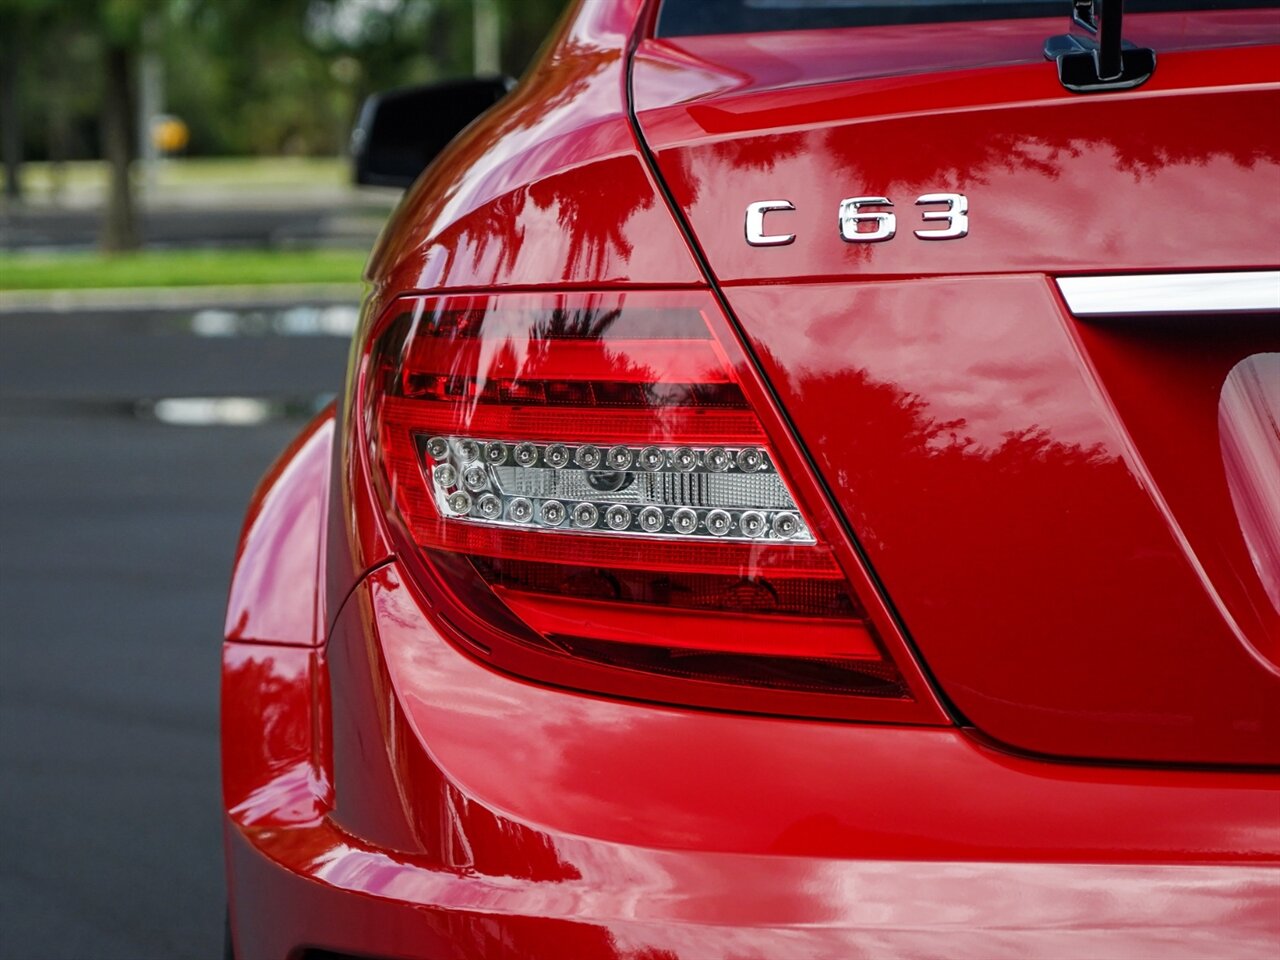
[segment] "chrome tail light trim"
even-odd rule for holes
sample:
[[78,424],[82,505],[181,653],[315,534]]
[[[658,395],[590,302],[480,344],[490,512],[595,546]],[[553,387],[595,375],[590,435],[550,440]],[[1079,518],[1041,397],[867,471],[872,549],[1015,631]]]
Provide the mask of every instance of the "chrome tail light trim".
[[1072,314],[1076,316],[1111,316],[1257,312],[1280,311],[1280,270],[1211,273],[1118,275],[1057,278],[1056,283]]

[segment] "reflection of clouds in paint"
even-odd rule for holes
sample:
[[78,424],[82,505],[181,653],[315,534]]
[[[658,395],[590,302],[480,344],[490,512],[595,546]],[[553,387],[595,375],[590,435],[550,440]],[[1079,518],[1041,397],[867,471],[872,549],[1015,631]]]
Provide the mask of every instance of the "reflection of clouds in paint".
[[[1064,372],[1062,359],[1066,336],[1045,322],[1045,316],[1027,316],[1017,310],[998,310],[991,300],[1000,288],[975,283],[972,294],[983,302],[960,303],[969,293],[963,283],[929,287],[920,282],[911,313],[879,308],[876,323],[855,324],[858,302],[831,296],[832,308],[813,317],[805,336],[787,344],[787,366],[797,384],[814,378],[837,377],[858,366],[858,358],[876,358],[875,369],[894,371],[893,387],[901,393],[927,399],[931,417],[944,422],[961,417],[960,434],[983,450],[998,447],[1009,433],[1037,424],[1052,425],[1053,438],[1060,443],[1090,446],[1110,440],[1100,433],[1097,415],[1090,405],[1081,403],[1084,375],[1073,369]],[[1043,308],[1049,317],[1056,308],[1046,295]]]
[[1271,602],[1280,611],[1280,442],[1280,353],[1260,353],[1248,357],[1233,368],[1222,388],[1218,417],[1220,442],[1230,494],[1250,556]]
[[1150,952],[1152,943],[1159,942],[1163,956],[1195,957],[1225,953],[1238,956],[1267,956],[1273,880],[1265,869],[1077,864],[948,864],[914,865],[865,863],[827,866],[828,876],[817,881],[829,890],[830,902],[843,905],[843,922],[881,933],[902,950],[958,956],[1019,957],[1034,954],[1085,956],[1135,955]]
[[[1104,217],[1098,207],[1098,175],[1093,163],[1067,163],[1058,168],[1053,184],[1055,219],[1047,220],[1043,190],[1026,184],[1027,170],[987,174],[988,187],[999,197],[999,209],[983,210],[985,216],[999,219],[989,229],[1008,239],[1008,249],[1042,249],[1047,231],[1096,259],[1132,249],[1135,229],[1141,229],[1146,261],[1175,264],[1186,261],[1189,233],[1200,232],[1210,240],[1220,230],[1238,231],[1241,225],[1255,224],[1264,211],[1259,208],[1257,193],[1249,190],[1219,190],[1207,197],[1206,183],[1239,183],[1240,163],[1226,154],[1212,154],[1198,160],[1173,162],[1142,174],[1134,172],[1132,180],[1108,192]],[[1210,204],[1200,211],[1206,218],[1192,229],[1182,219],[1194,211],[1193,205],[1181,210],[1170,207],[1170,198],[1193,198]],[[1098,154],[1105,150],[1109,163],[1122,170],[1122,158],[1111,144],[1092,146]]]
[[1051,362],[1045,357],[1027,356],[1020,369],[1022,375],[1016,378],[976,364],[963,371],[931,369],[919,364],[919,386],[912,385],[912,391],[928,397],[936,411],[964,411],[963,433],[981,448],[990,449],[998,446],[1010,432],[1010,409],[1019,409],[1034,415],[1031,424],[1052,424],[1053,438],[1060,443],[1091,446],[1108,439],[1099,435],[1097,418],[1092,410],[1080,408],[1080,384],[1038,374],[1050,368]]

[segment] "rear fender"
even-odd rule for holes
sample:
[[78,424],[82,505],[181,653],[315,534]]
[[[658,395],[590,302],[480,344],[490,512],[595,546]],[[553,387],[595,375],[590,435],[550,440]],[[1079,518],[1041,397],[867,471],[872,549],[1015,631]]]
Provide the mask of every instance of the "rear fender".
[[334,410],[332,404],[314,418],[270,468],[253,495],[240,538],[233,569],[224,632],[224,640],[317,647],[323,640],[326,599],[319,587],[328,507],[330,466],[334,432]]

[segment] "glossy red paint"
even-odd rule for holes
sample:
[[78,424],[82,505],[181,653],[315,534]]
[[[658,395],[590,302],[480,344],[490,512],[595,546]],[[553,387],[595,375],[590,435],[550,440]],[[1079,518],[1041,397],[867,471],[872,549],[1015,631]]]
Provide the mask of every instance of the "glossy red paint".
[[328,685],[323,652],[294,645],[228,642],[223,646],[222,677],[223,803],[230,817],[244,828],[279,828],[317,823],[333,802],[331,783],[332,755],[329,748]]
[[320,644],[325,629],[325,593],[317,588],[319,568],[325,557],[329,481],[334,437],[334,409],[330,404],[301,433],[270,468],[253,495],[239,541],[232,576],[224,634],[227,640],[309,645]]
[[[982,747],[960,732],[734,716],[606,700],[529,684],[480,667],[442,638],[394,563],[368,576],[340,613],[327,655],[262,645],[228,645],[228,701],[243,705],[244,725],[227,733],[228,851],[242,957],[283,956],[300,943],[373,955],[416,957],[697,957],[743,954],[776,957],[1059,955],[1065,953],[1267,956],[1280,930],[1272,904],[1280,889],[1280,831],[1273,813],[1277,776],[1055,765],[1009,757]],[[325,774],[329,747],[306,739],[315,710],[325,710],[325,668],[331,671],[334,791]],[[253,722],[274,731],[264,743]],[[309,804],[299,788],[315,784]]]
[[[650,121],[648,111],[743,92],[776,92],[804,86],[1015,65],[1035,65],[1052,70],[1043,60],[1044,39],[1064,31],[1064,17],[924,24],[848,29],[814,30],[643,39],[638,45],[632,69],[635,110]],[[1124,20],[1126,38],[1166,53],[1280,43],[1280,22],[1273,9],[1200,11],[1192,13],[1130,13]]]
[[[1273,760],[1276,697],[1255,583],[1234,527],[1217,528],[1230,500],[1218,450],[1179,479],[1169,430],[1187,428],[1199,457],[1211,442],[1202,406],[1240,352],[1264,350],[1259,338],[1220,343],[1169,412],[1130,413],[1148,390],[1182,382],[1177,350],[1067,317],[1046,272],[1274,265],[1277,212],[1258,201],[1280,172],[1273,132],[1276,48],[1195,49],[1279,37],[1258,13],[1134,19],[1162,49],[1158,75],[1141,91],[1090,98],[1068,96],[1027,44],[1035,26],[951,27],[975,42],[938,72],[916,73],[940,33],[883,32],[860,55],[852,37],[824,34],[641,42],[634,79],[641,125],[800,441],[787,456],[813,460],[871,563],[859,588],[877,605],[882,584],[947,697],[982,728],[841,722],[664,706],[533,683],[491,669],[466,652],[397,549],[372,489],[354,391],[373,327],[401,295],[525,289],[706,288],[627,119],[627,47],[654,12],[644,0],[580,0],[541,62],[503,105],[464,134],[409,194],[369,263],[370,292],[340,413],[313,426],[262,485],[239,552],[223,653],[224,822],[233,928],[241,960],[285,957],[310,946],[364,956],[610,958],[1107,955],[1272,957],[1280,932],[1280,773],[1049,761],[1026,752],[1244,764]],[[963,245],[916,242],[904,223],[916,194],[951,189],[969,192],[974,227]],[[893,243],[850,249],[835,231],[840,198],[886,190],[905,219]],[[795,245],[754,251],[742,242],[744,204],[776,194],[793,187]],[[1212,502],[1203,520],[1174,526],[1200,487]]]
[[[1280,612],[1270,603],[1232,511],[1215,429],[1219,390],[1232,364],[1277,344],[1274,317],[1180,335],[1154,319],[1142,330],[1078,323],[1066,315],[1044,275],[1078,272],[1264,267],[1279,263],[1280,207],[1256,198],[1280,195],[1280,138],[1267,118],[1280,111],[1280,23],[1256,12],[1215,15],[1197,39],[1193,15],[1135,17],[1129,34],[1162,41],[1159,70],[1141,89],[1103,97],[1080,97],[1061,88],[1054,67],[1027,52],[1034,22],[978,27],[975,46],[943,45],[969,68],[917,72],[942,34],[968,25],[912,31],[829,31],[810,34],[643,42],[638,56],[636,87],[657,90],[637,113],[642,132],[764,369],[938,684],[963,719],[1019,750],[1087,758],[1223,764],[1280,764]],[[893,199],[898,235],[881,243],[845,243],[838,234],[837,209],[849,195]],[[945,190],[968,196],[970,233],[960,241],[922,242],[916,197]],[[796,208],[769,214],[768,231],[797,235],[793,244],[754,248],[743,241],[746,204],[777,196]],[[1214,210],[1194,236],[1169,224],[1171,209]],[[838,50],[859,65],[836,83]],[[1248,39],[1252,47],[1186,49]],[[874,281],[945,276],[955,279],[893,283]]]
[[626,49],[645,0],[578,1],[546,56],[496,108],[460,136],[415,185],[384,232],[370,265],[371,280],[396,291],[568,284],[610,285],[629,284],[693,285],[704,282],[641,154],[626,111]]
[[[1048,279],[1035,275],[735,288],[727,296],[776,389],[942,690],[970,722],[1017,749],[1065,755],[1210,763],[1280,763],[1280,678],[1250,648],[1266,648],[1267,610],[1255,602],[1261,587],[1233,518],[1217,441],[1218,388],[1236,356],[1276,339],[1271,322],[1240,321],[1236,337],[1215,322],[1212,338],[1171,335],[1158,323],[1120,328],[1079,324],[1064,313]],[[1169,509],[1186,524],[1171,527]]]
[[[638,120],[676,201],[685,212],[717,280],[726,285],[773,280],[804,280],[1006,272],[1157,271],[1275,266],[1280,207],[1256,199],[1280,194],[1280,147],[1274,134],[1280,49],[1273,45],[1162,54],[1153,78],[1136,91],[1093,97],[1068,94],[1058,82],[1053,64],[1045,62],[810,84],[755,87],[743,80],[730,92],[638,112]],[[837,214],[842,197],[885,196],[894,202],[900,225],[895,239],[880,243],[846,243],[840,239]],[[967,194],[971,230],[962,241],[924,242],[910,232],[922,227],[915,198],[936,192]],[[742,240],[746,204],[780,196],[794,203],[796,211],[769,214],[769,231],[796,234],[794,244],[755,248]],[[1182,211],[1213,211],[1202,227],[1180,227]],[[717,65],[696,60],[689,71],[696,79]],[[739,75],[745,67],[737,58],[724,70]],[[826,43],[836,46],[843,38],[833,30]]]
[[[1233,317],[1227,324],[1211,317],[1133,324],[1100,322],[1071,324],[1104,392],[1124,425],[1145,470],[1186,545],[1185,551],[1203,567],[1202,582],[1217,598],[1221,620],[1273,675],[1272,685],[1258,693],[1280,701],[1280,604],[1272,600],[1254,560],[1232,498],[1227,464],[1223,459],[1219,412],[1221,395],[1233,368],[1255,356],[1280,355],[1280,316]],[[1265,375],[1277,377],[1269,389],[1280,390],[1280,368],[1272,362]],[[1280,509],[1280,488],[1272,487],[1271,510]],[[1280,445],[1273,418],[1271,446]],[[1280,763],[1280,743],[1274,756]]]
[[[431,814],[441,790],[542,830],[646,848],[846,859],[1141,862],[1277,861],[1280,857],[1280,823],[1274,816],[1279,775],[1094,768],[1021,759],[987,749],[957,730],[741,716],[616,701],[544,687],[496,674],[463,655],[435,629],[400,565],[392,562],[369,575],[340,617],[329,647],[334,705],[344,704],[369,677],[381,678],[364,702],[375,707],[372,718],[344,708],[335,723],[336,822],[345,823],[347,797],[389,782],[407,803],[408,826],[422,852],[449,846],[440,831],[450,820]],[[387,731],[395,749],[361,736],[370,723]],[[499,844],[485,871],[501,874],[509,867]],[[385,763],[389,777],[366,776],[372,763]],[[495,744],[509,763],[494,763]],[[390,797],[379,797],[376,805],[386,813]],[[458,851],[474,844],[451,840]]]

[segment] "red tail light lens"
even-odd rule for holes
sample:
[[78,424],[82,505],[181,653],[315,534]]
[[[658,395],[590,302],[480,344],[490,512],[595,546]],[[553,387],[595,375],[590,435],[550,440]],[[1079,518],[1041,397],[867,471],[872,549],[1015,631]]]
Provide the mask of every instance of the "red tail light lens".
[[374,330],[365,358],[359,402],[373,486],[417,583],[453,637],[500,668],[557,684],[657,700],[803,714],[850,715],[854,699],[912,707],[912,693],[850,583],[830,517],[796,457],[714,300],[706,293],[625,293],[421,297],[397,301]]

